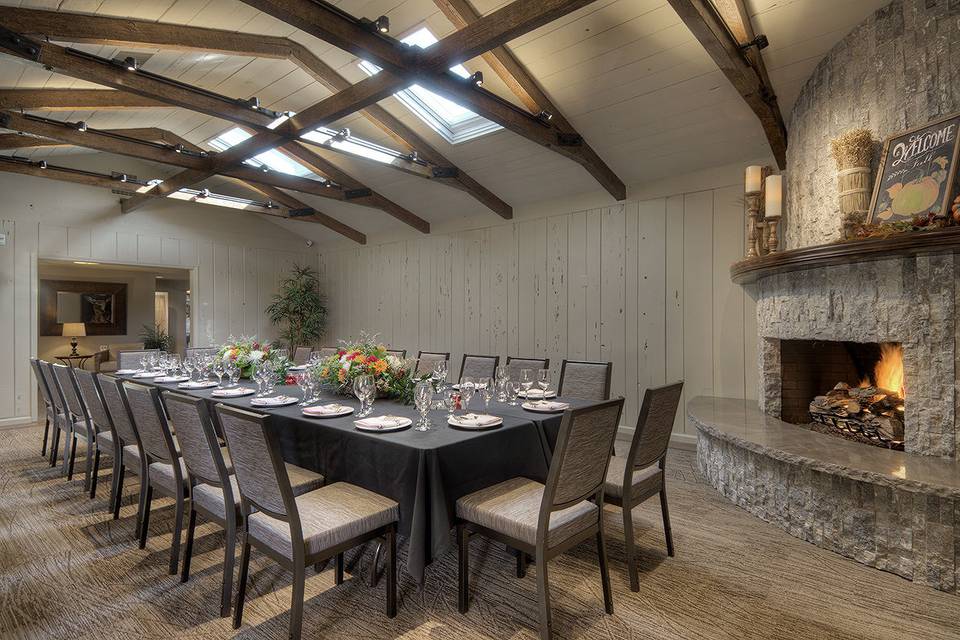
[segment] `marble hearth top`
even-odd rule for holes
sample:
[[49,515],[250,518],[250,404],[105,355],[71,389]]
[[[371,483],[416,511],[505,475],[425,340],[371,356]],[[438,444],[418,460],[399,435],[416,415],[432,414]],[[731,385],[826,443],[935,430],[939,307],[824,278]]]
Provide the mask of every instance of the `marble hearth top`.
[[960,462],[936,457],[918,455],[874,447],[811,431],[764,414],[757,407],[755,401],[701,396],[693,399],[687,404],[688,416],[700,430],[711,436],[790,464],[802,465],[821,472],[848,477],[855,480],[896,487],[901,489],[952,498],[960,498]]

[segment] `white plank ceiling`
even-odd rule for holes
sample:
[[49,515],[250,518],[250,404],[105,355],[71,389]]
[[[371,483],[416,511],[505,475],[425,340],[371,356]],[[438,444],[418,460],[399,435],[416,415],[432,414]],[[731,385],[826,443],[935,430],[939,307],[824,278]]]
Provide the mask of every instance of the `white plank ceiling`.
[[[512,50],[591,145],[629,186],[712,166],[762,156],[769,151],[759,123],[665,0],[598,0],[584,8],[509,43]],[[598,184],[577,164],[504,130],[457,146],[448,144],[392,97],[381,104],[421,134],[476,179],[513,206],[598,190]],[[786,119],[806,78],[825,53],[853,27],[888,0],[746,0],[758,33],[766,33],[772,45],[763,52]],[[73,46],[110,58],[121,52],[136,51],[147,70],[234,97],[258,96],[264,105],[277,110],[302,110],[330,93],[291,62],[214,54],[82,45]],[[286,37],[297,39],[354,83],[365,77],[352,56],[235,0],[0,0],[0,5],[99,14]],[[331,156],[363,182],[431,222],[446,222],[462,215],[494,215],[464,193],[394,171]],[[86,121],[95,128],[161,127],[201,145],[231,125],[221,120],[180,108],[54,113],[50,117]],[[454,30],[431,0],[343,0],[334,4],[357,17],[389,16],[393,35],[401,36],[425,24],[440,38]],[[92,84],[45,71],[39,66],[0,55],[0,88],[100,88]],[[365,232],[384,232],[402,225],[381,212],[303,196],[304,200]],[[388,137],[363,117],[354,114],[339,124],[368,139],[391,147]],[[79,152],[67,146],[19,151],[21,155],[70,163],[69,157]],[[512,101],[513,96],[481,59],[467,63],[469,70],[483,70],[487,88]],[[506,4],[508,0],[472,0],[475,7],[484,15]]]

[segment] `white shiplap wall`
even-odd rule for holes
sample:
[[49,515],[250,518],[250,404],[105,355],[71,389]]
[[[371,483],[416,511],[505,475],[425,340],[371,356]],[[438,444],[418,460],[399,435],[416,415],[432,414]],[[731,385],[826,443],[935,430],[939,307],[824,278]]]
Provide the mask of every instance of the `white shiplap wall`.
[[[556,374],[563,358],[613,361],[613,394],[626,396],[625,424],[635,421],[644,388],[684,378],[687,397],[704,394],[743,397],[756,397],[754,303],[729,278],[729,265],[743,255],[744,215],[740,185],[525,220],[473,230],[364,247],[325,251],[320,260],[331,314],[327,342],[357,334],[361,330],[378,332],[383,340],[414,355],[419,349],[451,351],[452,375],[456,375],[463,352],[550,357]],[[675,433],[690,433],[679,416]]]

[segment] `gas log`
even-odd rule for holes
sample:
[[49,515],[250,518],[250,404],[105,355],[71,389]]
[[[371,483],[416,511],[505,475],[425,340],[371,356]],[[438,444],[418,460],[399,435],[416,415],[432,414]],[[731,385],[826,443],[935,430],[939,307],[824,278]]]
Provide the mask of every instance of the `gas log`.
[[904,414],[903,399],[898,393],[873,386],[851,387],[847,384],[841,382],[825,395],[815,397],[809,407],[811,417],[814,422],[832,427],[845,435],[850,435],[869,439],[872,443],[894,449],[903,449],[904,431]]

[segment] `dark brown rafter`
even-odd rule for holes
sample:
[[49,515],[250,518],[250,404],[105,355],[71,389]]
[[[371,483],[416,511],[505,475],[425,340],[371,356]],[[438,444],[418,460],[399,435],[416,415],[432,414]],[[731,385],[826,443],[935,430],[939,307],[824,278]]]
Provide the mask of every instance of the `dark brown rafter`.
[[[779,168],[786,169],[787,132],[777,100],[765,71],[759,51],[745,52],[742,46],[752,39],[753,30],[744,7],[738,0],[719,0],[715,3],[710,0],[667,0],[683,21],[759,119]],[[720,13],[714,4],[724,7],[724,14]]]
[[376,64],[383,69],[378,75],[389,75],[408,83],[416,82],[521,136],[563,155],[582,165],[612,195],[620,201],[626,197],[625,185],[584,142],[580,135],[548,123],[483,89],[479,89],[446,71],[449,67],[482,54],[542,25],[589,4],[593,0],[541,0],[537,2],[518,0],[469,24],[422,52],[408,48],[395,40],[374,32],[357,19],[328,4],[311,0],[242,0],[246,3],[349,52]]
[[99,89],[2,89],[0,93],[0,110],[33,110],[56,111],[90,110],[94,109],[117,110],[152,108],[172,108],[172,106],[152,99],[125,92]]
[[[0,23],[12,30],[26,34],[37,34],[60,40],[121,46],[126,45],[147,45],[171,50],[214,51],[227,54],[266,58],[289,59],[334,93],[345,90],[351,83],[300,43],[284,38],[232,32],[220,30],[94,15],[87,15],[10,7],[4,10]],[[399,157],[385,166],[422,178],[434,180],[468,193],[504,218],[512,218],[512,208],[457,167],[437,149],[381,106],[373,104],[361,113],[403,147],[404,152],[416,151],[420,160],[431,166]],[[348,151],[327,147],[332,152],[339,153],[360,161],[381,163]]]

